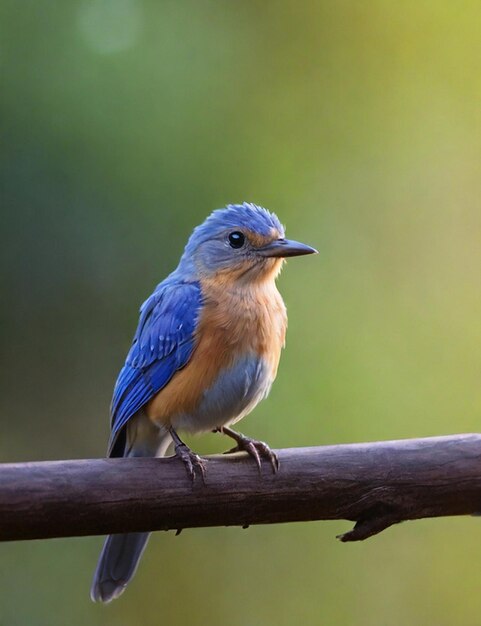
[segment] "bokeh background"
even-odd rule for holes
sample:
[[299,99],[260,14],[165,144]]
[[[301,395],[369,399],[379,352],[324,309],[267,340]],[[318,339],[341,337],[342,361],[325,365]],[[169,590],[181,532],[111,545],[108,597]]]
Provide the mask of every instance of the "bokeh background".
[[[175,265],[190,231],[212,208],[247,199],[277,211],[291,236],[316,245],[321,255],[291,261],[279,280],[290,314],[288,341],[272,396],[243,422],[242,429],[279,447],[436,435],[480,430],[481,418],[481,8],[478,1],[459,1],[216,2],[136,0],[0,1],[1,148],[0,455],[2,462],[103,456],[108,435],[108,410],[112,387],[134,332],[139,304]],[[102,538],[81,538],[0,545],[0,625],[5,626],[155,625],[268,626],[313,625],[405,626],[479,625],[481,618],[481,521],[470,517],[406,523],[360,545],[342,545],[333,538],[349,526],[343,522],[200,530],[155,535],[133,583],[119,601],[106,607],[91,604],[87,594]],[[227,442],[210,435],[193,442],[201,453],[221,451]]]

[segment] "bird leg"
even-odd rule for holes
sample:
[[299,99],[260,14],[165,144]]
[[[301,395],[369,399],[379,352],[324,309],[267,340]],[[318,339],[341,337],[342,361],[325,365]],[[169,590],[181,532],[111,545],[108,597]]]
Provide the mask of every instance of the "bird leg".
[[254,458],[260,473],[261,471],[261,456],[269,461],[270,461],[274,474],[279,470],[279,461],[277,456],[266,443],[251,438],[244,435],[225,426],[223,426],[216,429],[214,432],[220,432],[230,437],[236,441],[237,446],[225,453],[226,454],[232,453],[240,451],[244,451]]
[[196,475],[195,471],[196,469],[200,472],[202,479],[205,485],[205,478],[206,472],[205,461],[198,455],[193,452],[180,438],[174,429],[170,426],[169,431],[174,443],[175,449],[175,454],[183,463],[193,483]]

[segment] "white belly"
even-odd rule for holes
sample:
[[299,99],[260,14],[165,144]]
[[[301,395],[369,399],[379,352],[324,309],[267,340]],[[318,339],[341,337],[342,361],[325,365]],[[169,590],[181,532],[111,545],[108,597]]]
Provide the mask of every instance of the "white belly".
[[262,358],[251,355],[242,358],[230,368],[222,373],[211,387],[205,392],[197,409],[187,414],[183,413],[172,417],[171,421],[173,428],[195,433],[211,431],[216,428],[234,423],[249,413],[269,392],[273,379],[267,366]]

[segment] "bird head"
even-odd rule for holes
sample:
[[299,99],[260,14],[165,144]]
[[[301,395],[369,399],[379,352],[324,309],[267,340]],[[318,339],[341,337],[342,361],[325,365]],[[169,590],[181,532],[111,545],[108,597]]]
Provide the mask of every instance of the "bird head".
[[276,215],[261,207],[250,203],[229,205],[225,208],[213,211],[202,224],[195,228],[187,244],[180,265],[189,266],[198,274],[205,277],[221,277],[228,280],[254,281],[276,276],[280,270],[284,259],[288,257],[310,254],[318,252],[313,248],[300,242],[286,239],[283,227]]

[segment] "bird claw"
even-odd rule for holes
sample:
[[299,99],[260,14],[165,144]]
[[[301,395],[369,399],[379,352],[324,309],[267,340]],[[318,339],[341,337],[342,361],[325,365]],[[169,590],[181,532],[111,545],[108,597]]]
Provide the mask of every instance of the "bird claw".
[[228,454],[241,451],[244,451],[254,458],[260,475],[261,473],[261,458],[267,459],[270,463],[274,474],[278,472],[280,464],[278,457],[265,442],[252,439],[243,435],[239,435],[236,446],[224,454]]
[[175,454],[183,462],[187,472],[193,483],[195,482],[196,470],[200,472],[204,486],[206,483],[205,479],[206,471],[205,461],[200,456],[196,454],[184,443],[181,443],[175,446]]

